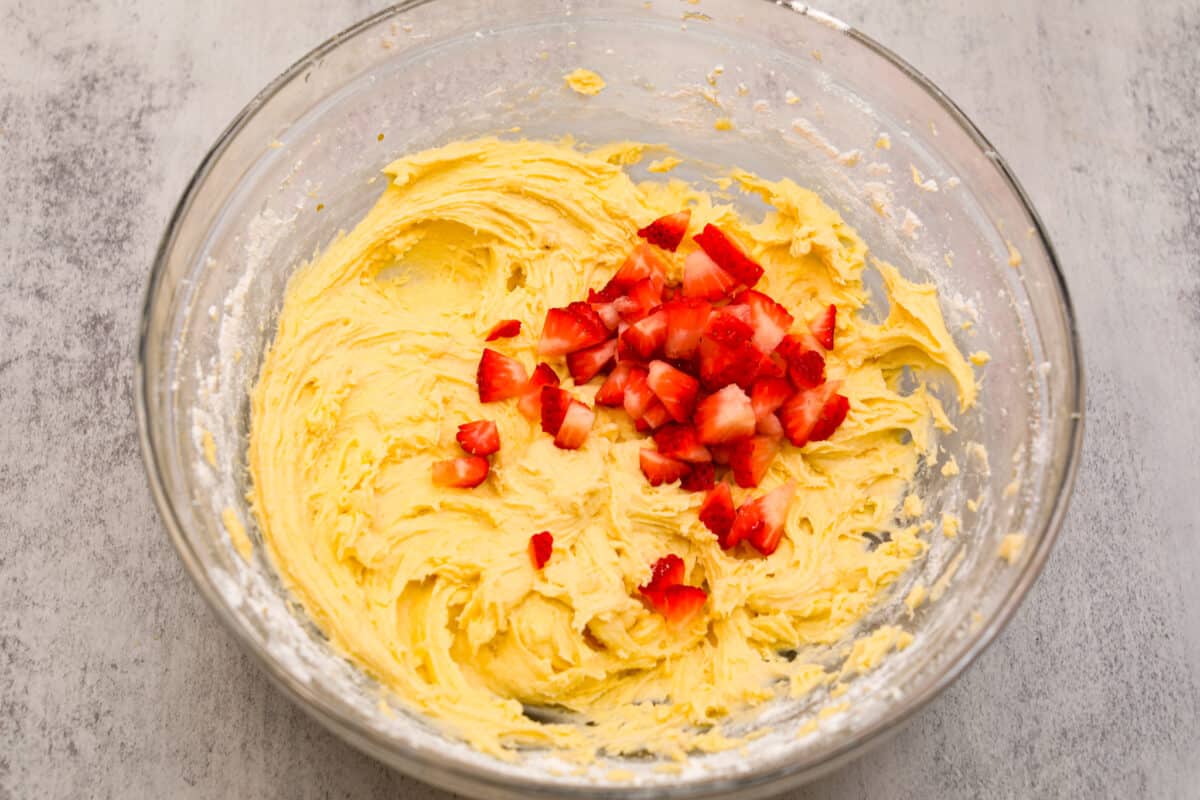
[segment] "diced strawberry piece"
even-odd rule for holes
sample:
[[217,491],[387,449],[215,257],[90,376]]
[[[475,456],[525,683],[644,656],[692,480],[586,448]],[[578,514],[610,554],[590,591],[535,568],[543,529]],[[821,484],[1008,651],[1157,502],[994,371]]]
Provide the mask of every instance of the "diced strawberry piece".
[[707,599],[707,594],[702,588],[682,585],[677,585],[667,589],[664,594],[664,607],[660,610],[672,630],[679,630],[686,627],[697,617],[703,613],[703,607]]
[[711,313],[703,333],[704,338],[721,344],[733,346],[753,342],[754,330],[751,324],[751,313],[749,307],[744,305],[734,304],[716,309]]
[[612,302],[621,320],[631,323],[639,321],[662,303],[663,285],[660,278],[656,277],[642,279],[629,288],[627,293]]
[[623,405],[627,414],[634,420],[640,420],[649,406],[656,398],[646,382],[647,374],[646,370],[640,367],[631,367],[624,387],[623,400]]
[[632,368],[629,363],[619,363],[611,372],[595,395],[595,402],[599,405],[614,407],[623,406],[624,400],[625,386]]
[[685,565],[682,559],[674,554],[669,554],[658,559],[652,567],[650,580],[645,584],[638,586],[639,590],[656,609],[663,605],[666,590],[673,586],[681,585],[685,577]]
[[755,414],[756,420],[760,421],[768,415],[772,415],[795,391],[790,382],[781,378],[761,378],[753,384],[750,392],[751,402]]
[[722,299],[737,285],[738,281],[719,266],[702,250],[697,250],[687,256],[684,263],[683,278],[683,296],[714,301]]
[[660,360],[649,363],[647,382],[650,388],[663,404],[673,419],[678,422],[690,421],[695,404],[700,382],[691,376]]
[[776,352],[760,360],[758,372],[756,377],[760,379],[767,378],[785,378],[787,375],[787,362]]
[[618,296],[627,292],[634,284],[643,279],[656,277],[661,281],[665,280],[666,271],[663,263],[648,244],[640,244],[633,250],[614,276],[599,293],[607,299],[614,299]]
[[524,392],[529,377],[524,366],[515,360],[489,348],[484,348],[476,375],[480,401],[485,403],[503,400],[518,396]]
[[473,488],[482,483],[487,477],[490,467],[488,460],[482,456],[470,456],[435,462],[432,466],[432,478],[435,485],[459,488]]
[[770,492],[742,505],[737,511],[734,521],[727,539],[732,542],[731,547],[743,540],[747,541],[764,556],[769,556],[776,550],[784,532],[787,514],[795,492],[795,484],[788,482]]
[[531,535],[528,547],[531,559],[536,569],[542,569],[548,561],[552,555],[554,542],[552,534],[546,531]]
[[783,426],[777,414],[773,413],[768,413],[756,421],[756,430],[758,434],[772,438],[777,440],[783,438],[785,433]]
[[774,351],[794,322],[792,315],[781,305],[770,297],[754,290],[744,290],[733,299],[733,303],[748,305],[751,312],[751,325],[754,330],[753,338],[756,348],[766,355]]
[[565,412],[560,426],[555,435],[554,443],[558,448],[571,450],[578,449],[586,440],[594,423],[595,415],[594,411],[585,404],[577,400],[571,400]]
[[715,225],[707,224],[701,232],[692,238],[718,266],[747,287],[753,287],[763,274],[763,268],[747,255],[740,245]]
[[621,341],[625,343],[632,353],[639,358],[647,361],[660,354],[667,337],[667,315],[660,310],[647,316],[629,327],[621,336]]
[[816,348],[818,344],[809,336],[792,334],[785,337],[778,346],[777,353],[783,357],[788,366],[788,376],[797,389],[808,389],[823,383],[825,378],[825,359]]
[[700,342],[699,353],[700,364],[699,371],[702,384],[708,389],[719,389],[732,383],[744,388],[750,388],[758,375],[763,357],[748,339],[736,345],[725,345],[704,337]]
[[461,447],[467,452],[473,455],[484,456],[493,454],[500,449],[500,440],[497,426],[495,422],[490,420],[479,420],[460,425],[457,432],[456,438]]
[[715,485],[715,469],[711,463],[697,463],[691,465],[688,473],[681,478],[680,485],[683,490],[693,492],[711,490]]
[[567,354],[567,363],[568,369],[576,385],[583,385],[613,363],[618,342],[614,338],[598,345]]
[[716,535],[721,543],[722,548],[726,549],[724,543],[733,523],[735,516],[735,511],[729,487],[726,483],[719,483],[708,494],[699,509],[699,519],[706,527]]
[[661,400],[655,398],[647,407],[642,417],[638,420],[636,426],[638,430],[644,432],[653,431],[661,427],[670,422],[672,418],[669,412]]
[[689,472],[689,464],[669,458],[656,451],[648,449],[641,449],[639,456],[640,466],[643,473],[652,486],[658,486],[665,483],[671,483],[678,480]]
[[543,355],[552,356],[560,356],[598,344],[606,340],[610,334],[602,318],[586,303],[573,303],[566,308],[553,308],[548,310],[537,352]]
[[556,386],[543,386],[541,390],[541,427],[544,432],[552,436],[556,436],[562,425],[564,418],[573,399],[568,392]]
[[840,382],[832,382],[799,392],[786,402],[778,412],[788,440],[797,447],[802,447],[810,441],[819,441],[829,438],[844,419],[849,409],[849,400],[837,394]]
[[830,304],[821,317],[814,321],[810,327],[813,334],[825,350],[833,350],[837,309],[835,304]]
[[753,436],[755,428],[755,414],[749,398],[741,388],[735,385],[730,385],[709,396],[699,403],[695,409],[694,422],[701,442],[705,444],[718,444],[732,442]]
[[691,463],[703,463],[712,461],[712,455],[705,446],[700,443],[696,429],[690,425],[672,424],[665,426],[654,434],[654,439],[659,452],[671,458]]
[[615,302],[597,302],[589,299],[589,304],[597,314],[610,332],[616,330],[619,324],[621,319]]
[[691,209],[685,209],[679,212],[661,217],[637,231],[637,235],[652,244],[663,249],[674,252],[686,234],[691,215]]
[[540,419],[541,411],[541,387],[546,386],[558,386],[560,382],[559,376],[548,364],[541,362],[537,366],[518,402],[518,409],[527,419],[534,420]]
[[712,444],[707,446],[712,456],[713,462],[715,465],[725,466],[729,465],[735,444]]
[[695,298],[679,298],[663,303],[663,310],[666,314],[668,334],[664,347],[664,354],[671,359],[688,359],[695,353],[711,312],[711,306],[707,301]]
[[757,487],[778,453],[779,447],[778,440],[765,436],[755,436],[737,443],[729,461],[737,485],[744,488]]
[[492,341],[502,338],[509,338],[517,336],[520,332],[522,323],[518,320],[509,319],[497,323],[489,332],[485,341]]

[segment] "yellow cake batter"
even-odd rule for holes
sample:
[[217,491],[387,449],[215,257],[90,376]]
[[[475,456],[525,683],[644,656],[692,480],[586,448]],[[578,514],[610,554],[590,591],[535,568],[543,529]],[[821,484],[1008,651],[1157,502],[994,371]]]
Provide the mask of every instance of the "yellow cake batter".
[[[643,147],[619,143],[588,152],[569,144],[485,139],[457,143],[402,158],[386,168],[391,183],[366,218],[293,277],[254,393],[249,457],[255,512],[269,552],[286,583],[335,646],[395,690],[399,697],[484,751],[507,756],[513,746],[551,744],[584,753],[648,751],[673,756],[735,745],[712,725],[724,715],[803,684],[806,691],[840,675],[776,653],[806,645],[840,645],[846,674],[865,671],[909,638],[890,627],[851,644],[846,637],[887,587],[926,549],[917,526],[898,527],[894,518],[942,409],[927,388],[900,394],[897,375],[903,366],[944,368],[952,377],[962,408],[975,402],[976,380],[944,324],[934,292],[879,264],[891,305],[887,320],[872,325],[853,313],[867,302],[861,281],[867,246],[818,196],[787,180],[772,182],[735,170],[732,185],[761,196],[774,210],[760,220],[746,220],[702,190],[677,180],[634,184],[621,167]],[[474,377],[487,330],[503,318],[523,320],[521,336],[491,344],[532,368],[545,309],[575,300],[606,281],[637,241],[637,227],[690,204],[693,231],[712,221],[741,239],[767,271],[760,287],[804,320],[832,301],[840,307],[837,347],[828,358],[828,374],[843,378],[851,413],[831,440],[782,449],[758,491],[734,490],[736,502],[790,479],[799,485],[781,546],[768,558],[723,552],[695,513],[704,494],[648,484],[638,468],[638,451],[646,442],[624,414],[599,407],[595,428],[580,451],[560,450],[509,402],[480,405]],[[709,601],[691,626],[673,633],[638,595],[654,560],[670,552],[685,559],[689,584],[707,587]],[[432,485],[431,462],[460,455],[454,437],[458,424],[483,417],[498,422],[502,444],[487,482],[469,491]],[[543,724],[523,715],[523,704],[564,708],[593,721],[593,726]],[[533,568],[526,548],[532,532],[552,531],[554,554],[542,573]],[[674,280],[693,245],[690,239],[669,259]],[[892,539],[870,550],[862,533],[888,531]],[[575,393],[590,402],[599,380]]]

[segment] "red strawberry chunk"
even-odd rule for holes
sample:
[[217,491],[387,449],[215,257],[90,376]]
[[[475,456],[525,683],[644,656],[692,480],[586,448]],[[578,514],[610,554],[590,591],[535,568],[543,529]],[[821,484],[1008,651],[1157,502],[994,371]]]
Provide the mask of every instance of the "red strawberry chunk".
[[630,254],[617,272],[599,294],[607,299],[613,299],[625,293],[638,281],[654,276],[663,281],[666,271],[662,262],[648,244],[640,244]]
[[656,398],[646,381],[647,375],[646,370],[640,367],[631,367],[625,384],[623,398],[623,406],[626,412],[632,419],[637,420],[641,419],[647,409]]
[[732,526],[735,516],[735,511],[729,487],[726,483],[719,483],[707,495],[699,509],[699,519],[705,526],[717,536],[723,549],[728,549],[725,545],[725,541]]
[[700,234],[696,234],[693,238],[709,257],[719,266],[742,284],[752,288],[763,275],[763,268],[747,255],[740,245],[715,225],[707,224]]
[[654,440],[660,453],[671,458],[691,463],[702,463],[711,462],[712,458],[710,451],[699,440],[697,430],[692,425],[671,424],[665,426],[654,434]]
[[681,478],[680,485],[683,490],[691,492],[711,490],[715,485],[715,469],[711,463],[697,463],[691,465],[689,472]]
[[702,250],[698,250],[686,256],[683,273],[683,296],[714,301],[722,299],[737,285],[738,281],[721,267]]
[[518,320],[509,319],[497,323],[489,332],[486,337],[486,341],[492,341],[502,338],[509,338],[517,336],[520,332],[522,323]]
[[705,444],[718,444],[736,441],[753,436],[755,428],[755,415],[750,399],[739,386],[730,385],[711,395],[699,403],[695,409],[694,420],[700,441]]
[[709,318],[703,334],[706,339],[730,346],[753,342],[754,329],[751,323],[751,311],[747,305],[732,304],[714,310]]
[[599,405],[614,407],[623,407],[624,400],[625,386],[632,368],[628,362],[617,364],[595,395],[595,402]]
[[571,304],[566,308],[553,308],[548,310],[537,352],[543,355],[552,356],[560,356],[598,344],[606,340],[610,334],[603,320],[589,304],[580,302]]
[[744,290],[733,299],[734,304],[743,304],[749,306],[751,314],[751,325],[754,330],[753,338],[756,348],[766,355],[774,351],[794,322],[792,315],[781,305],[765,294],[752,290]]
[[793,394],[795,390],[790,382],[781,378],[761,378],[753,384],[750,392],[751,402],[757,421],[761,422],[766,416],[771,415]]
[[530,538],[528,547],[531,559],[536,569],[542,569],[551,557],[553,550],[554,538],[547,530],[533,535]]
[[819,344],[810,336],[793,334],[785,337],[778,346],[777,352],[785,361],[788,367],[787,374],[797,389],[808,389],[823,383],[825,378],[825,359],[816,348]]
[[672,630],[679,630],[688,626],[692,621],[703,613],[703,607],[708,595],[702,588],[682,585],[669,587],[664,594],[664,607],[660,610]]
[[571,400],[566,410],[560,425],[555,435],[554,443],[558,448],[571,450],[578,449],[586,440],[594,423],[595,415],[594,411],[585,404],[577,400]]
[[824,349],[833,350],[837,309],[835,304],[830,304],[821,317],[814,321],[810,327],[813,334]]
[[699,369],[701,381],[706,388],[717,389],[732,384],[749,389],[761,371],[761,366],[764,359],[749,339],[736,345],[726,345],[706,338],[701,340],[699,351],[700,364]]
[[757,420],[756,425],[756,430],[758,434],[778,440],[784,437],[785,433],[783,426],[777,414],[770,413]]
[[670,422],[672,418],[669,412],[660,399],[656,398],[651,401],[640,419],[636,421],[636,426],[639,431],[645,432],[655,430]]
[[485,403],[503,400],[518,396],[524,392],[528,379],[528,375],[523,365],[515,360],[489,348],[484,348],[476,375],[480,401]]
[[589,304],[597,314],[610,332],[616,330],[619,324],[621,319],[615,302],[597,302],[589,299]]
[[712,456],[713,462],[715,465],[725,466],[729,465],[735,444],[712,444],[707,446]]
[[482,456],[469,456],[435,462],[432,466],[432,479],[435,485],[459,488],[473,488],[482,483],[487,477],[490,467],[488,460]]
[[788,482],[768,493],[752,500],[739,508],[727,539],[732,542],[731,547],[743,540],[747,541],[764,556],[769,556],[776,550],[784,532],[787,514],[795,492],[795,484]]
[[690,420],[695,405],[699,384],[695,378],[662,361],[657,360],[650,363],[648,371],[647,382],[650,388],[663,404],[671,417],[678,422]]
[[497,426],[495,422],[490,420],[479,420],[460,425],[457,432],[456,439],[465,451],[473,455],[484,456],[493,454],[500,449],[500,440]]
[[849,400],[836,393],[841,383],[831,382],[797,393],[782,406],[779,413],[787,438],[795,446],[802,447],[810,441],[819,441],[829,438],[844,419],[849,409]]
[[635,356],[643,360],[648,361],[661,352],[667,337],[667,315],[660,310],[649,315],[632,325],[621,335],[621,339]]
[[679,212],[661,217],[637,231],[637,235],[652,244],[663,249],[674,252],[686,234],[691,215],[691,209],[685,209]]
[[568,392],[556,386],[544,386],[541,390],[541,427],[544,432],[553,436],[557,435],[573,398]]
[[688,359],[695,353],[711,312],[711,306],[707,301],[695,298],[678,298],[663,304],[663,310],[666,315],[668,332],[664,347],[664,354],[671,359]]
[[779,451],[779,440],[766,436],[755,436],[737,443],[729,461],[737,485],[744,488],[757,487]]
[[567,363],[568,369],[576,385],[582,385],[586,383],[613,363],[616,351],[617,342],[614,338],[608,341],[582,350],[567,354]]
[[534,420],[540,419],[541,409],[541,387],[546,386],[558,386],[560,382],[558,375],[548,364],[543,362],[537,365],[529,381],[525,390],[518,401],[518,409],[527,419]]
[[678,480],[689,472],[689,464],[669,458],[656,451],[648,449],[642,449],[639,454],[639,461],[642,472],[652,486],[658,486],[665,483],[671,483]]
[[651,577],[647,583],[638,587],[640,592],[657,608],[662,605],[666,590],[673,586],[682,585],[685,575],[685,565],[682,559],[674,554],[669,554],[658,559],[652,566]]

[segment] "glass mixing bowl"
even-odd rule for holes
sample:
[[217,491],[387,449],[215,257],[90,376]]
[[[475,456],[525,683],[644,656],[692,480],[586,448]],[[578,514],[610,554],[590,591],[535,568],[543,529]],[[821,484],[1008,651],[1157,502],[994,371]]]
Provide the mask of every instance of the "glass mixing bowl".
[[[946,97],[908,65],[863,35],[798,3],[617,0],[444,0],[402,3],[330,39],[265,88],[230,125],[197,170],[166,229],[150,278],[140,332],[136,396],[143,452],[156,502],[186,568],[218,616],[286,693],[332,730],[370,755],[433,784],[480,797],[580,796],[665,797],[759,796],[799,783],[847,759],[944,689],[998,633],[1035,580],[1063,517],[1082,436],[1082,372],[1071,306],[1047,236],[1020,187],[987,141]],[[581,769],[548,751],[527,751],[512,763],[481,755],[422,719],[337,653],[289,599],[263,549],[245,500],[248,399],[290,272],[363,215],[383,188],[382,167],[397,155],[481,134],[605,142],[628,139],[669,145],[688,159],[673,175],[697,181],[713,174],[713,165],[736,166],[814,188],[859,230],[876,255],[899,266],[906,276],[935,282],[962,350],[990,352],[979,408],[962,416],[946,404],[957,430],[939,443],[964,469],[955,477],[927,468],[918,477],[928,505],[930,554],[901,579],[862,629],[890,620],[911,632],[915,641],[833,699],[825,689],[798,700],[780,700],[730,719],[731,730],[760,734],[752,749],[696,756],[672,773],[651,759],[607,759]],[[564,87],[563,75],[580,66],[600,72],[609,85],[598,96],[585,98]],[[909,616],[901,600],[917,580],[932,588],[930,600]],[[239,557],[225,528],[238,520],[248,531],[250,558]],[[1018,530],[1028,537],[1019,552],[997,557],[1005,536]],[[942,511],[962,515],[956,539],[941,533]],[[750,198],[740,198],[747,213],[762,212]],[[987,448],[990,467],[971,443]]]

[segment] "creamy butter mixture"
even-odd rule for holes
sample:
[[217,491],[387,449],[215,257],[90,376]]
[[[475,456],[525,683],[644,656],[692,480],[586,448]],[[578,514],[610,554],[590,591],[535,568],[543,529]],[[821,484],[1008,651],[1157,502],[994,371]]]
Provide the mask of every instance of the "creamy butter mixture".
[[[870,667],[909,638],[896,628],[882,629],[855,642],[842,669],[832,672],[778,654],[800,646],[837,644],[926,546],[919,526],[895,521],[909,483],[945,414],[929,390],[900,391],[901,368],[944,368],[953,378],[961,408],[973,405],[977,387],[970,367],[947,332],[933,288],[906,282],[890,265],[878,264],[888,294],[889,316],[878,325],[860,317],[867,246],[817,195],[787,180],[772,182],[735,169],[731,185],[760,196],[772,209],[763,219],[747,219],[705,192],[678,180],[634,183],[621,167],[638,159],[642,145],[620,143],[587,152],[567,143],[460,141],[388,165],[389,185],[367,217],[293,277],[253,397],[250,452],[254,510],[275,565],[294,594],[336,647],[393,689],[412,707],[435,718],[480,749],[506,757],[518,745],[555,745],[581,752],[682,754],[736,745],[713,725],[725,714],[790,690],[797,694]],[[596,426],[580,451],[560,450],[510,403],[480,404],[474,378],[485,334],[500,319],[524,320],[521,336],[490,344],[532,368],[544,313],[604,284],[635,243],[638,226],[691,205],[694,230],[711,221],[737,236],[767,271],[759,287],[805,320],[831,302],[839,306],[838,346],[828,357],[828,376],[843,379],[851,413],[831,440],[784,448],[758,490],[734,490],[736,503],[793,479],[799,487],[779,550],[769,557],[722,551],[696,515],[704,494],[648,485],[637,464],[645,439],[622,412],[598,407]],[[473,490],[438,488],[431,483],[431,462],[457,456],[456,427],[474,419],[495,419],[503,442],[487,482]],[[653,561],[671,552],[687,563],[687,582],[710,592],[702,615],[688,627],[672,632],[638,594]],[[522,712],[527,704],[576,711],[590,726],[538,723]],[[527,549],[531,533],[552,531],[556,550],[543,572],[533,569]],[[674,281],[693,243],[689,240],[669,260]],[[891,539],[871,548],[863,533],[887,531]],[[573,392],[590,403],[599,381]]]

